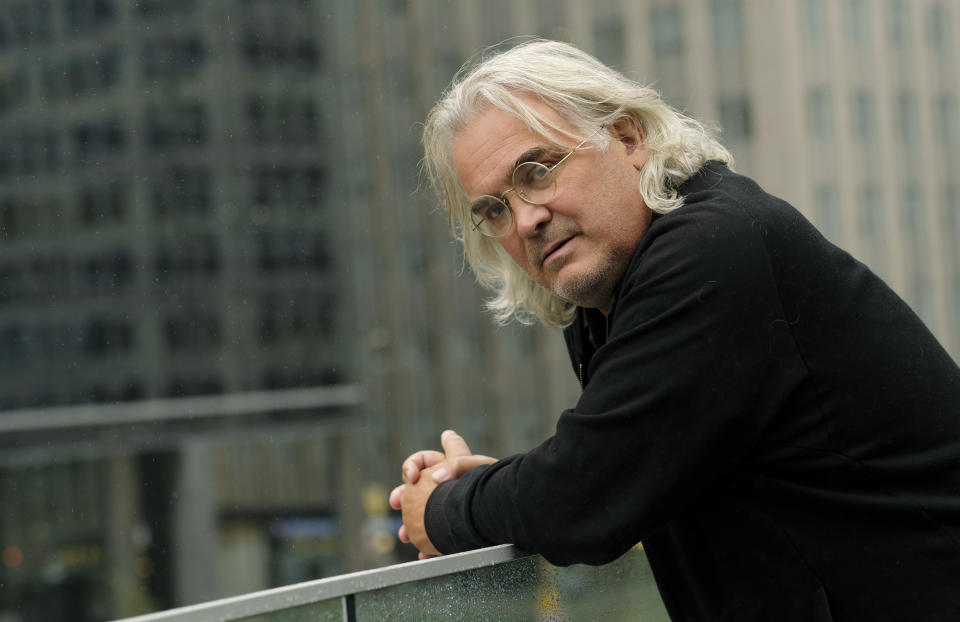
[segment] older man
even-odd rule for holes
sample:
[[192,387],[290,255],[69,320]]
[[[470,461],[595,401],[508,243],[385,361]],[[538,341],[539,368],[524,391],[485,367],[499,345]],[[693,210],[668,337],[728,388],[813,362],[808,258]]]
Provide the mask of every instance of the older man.
[[488,305],[499,321],[538,319],[563,331],[583,392],[575,407],[560,414],[555,435],[527,453],[500,460],[472,455],[463,440],[449,431],[441,438],[446,452],[420,451],[404,462],[404,483],[391,494],[391,504],[404,512],[400,537],[428,556],[510,542],[559,564],[609,562],[642,540],[668,611],[675,620],[796,621],[960,620],[960,370],[905,303],[867,268],[824,239],[796,210],[730,169],[731,156],[699,124],[668,107],[658,96],[566,44],[538,40],[487,59],[457,78],[427,118],[424,134],[427,167],[478,280],[494,294]]

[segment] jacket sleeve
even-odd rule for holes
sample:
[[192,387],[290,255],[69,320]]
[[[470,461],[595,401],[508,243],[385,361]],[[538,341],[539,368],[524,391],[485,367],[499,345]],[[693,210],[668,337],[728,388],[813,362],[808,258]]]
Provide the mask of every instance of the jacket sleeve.
[[589,365],[590,380],[575,408],[560,415],[554,436],[531,451],[472,472],[437,489],[428,504],[427,531],[440,551],[451,552],[509,541],[556,564],[610,562],[741,467],[761,439],[766,425],[801,381],[805,371],[781,308],[761,225],[741,206],[709,203],[685,207],[656,221],[650,228],[621,285],[607,342],[597,350]]

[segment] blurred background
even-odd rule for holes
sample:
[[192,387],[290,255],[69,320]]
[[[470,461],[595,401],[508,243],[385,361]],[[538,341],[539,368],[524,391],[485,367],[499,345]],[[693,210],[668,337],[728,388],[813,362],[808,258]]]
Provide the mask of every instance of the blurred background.
[[412,550],[394,540],[399,518],[385,505],[404,456],[438,444],[442,429],[456,428],[478,453],[505,456],[542,441],[579,392],[558,332],[536,327],[495,327],[481,309],[483,298],[418,174],[420,122],[458,67],[477,50],[531,35],[570,41],[663,94],[676,107],[720,128],[740,170],[797,206],[827,235],[879,273],[911,304],[956,359],[960,349],[960,48],[960,3],[949,0],[153,0],[3,0],[0,4],[0,622],[101,621],[415,558]]

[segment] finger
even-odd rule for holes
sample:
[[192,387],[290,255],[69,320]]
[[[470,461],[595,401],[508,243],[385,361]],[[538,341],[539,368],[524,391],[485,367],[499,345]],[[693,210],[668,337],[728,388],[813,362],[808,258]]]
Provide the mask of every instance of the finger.
[[445,430],[441,436],[441,443],[443,447],[446,459],[470,455],[471,451],[465,440],[453,430]]
[[492,457],[481,455],[469,455],[448,460],[445,465],[432,473],[432,479],[437,483],[457,478],[479,466],[491,464],[498,460]]
[[401,525],[401,526],[398,530],[398,539],[403,543],[410,544],[410,539],[405,525]]
[[396,510],[400,510],[402,507],[402,499],[403,493],[405,486],[401,484],[392,490],[389,496],[389,504],[392,509]]
[[421,560],[431,559],[432,558],[437,557],[436,555],[432,555],[420,552],[418,554],[418,559]]
[[407,483],[414,484],[419,478],[420,473],[423,469],[431,467],[443,461],[446,457],[443,453],[433,450],[424,450],[415,453],[406,459],[403,464],[402,468],[405,479]]

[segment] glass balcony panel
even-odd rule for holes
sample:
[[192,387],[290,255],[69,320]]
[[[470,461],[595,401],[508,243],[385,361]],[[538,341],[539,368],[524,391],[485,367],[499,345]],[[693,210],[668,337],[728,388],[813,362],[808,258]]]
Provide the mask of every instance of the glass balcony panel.
[[553,566],[538,556],[525,557],[497,565],[356,594],[356,621],[361,622],[388,619],[427,619],[440,621],[461,619],[520,621],[539,619],[562,620],[601,619],[607,621],[669,622],[644,552],[638,546],[614,562],[600,567],[576,566],[561,568]]
[[239,618],[235,622],[341,622],[346,620],[344,613],[344,598],[334,598],[307,605],[279,610],[249,617]]

